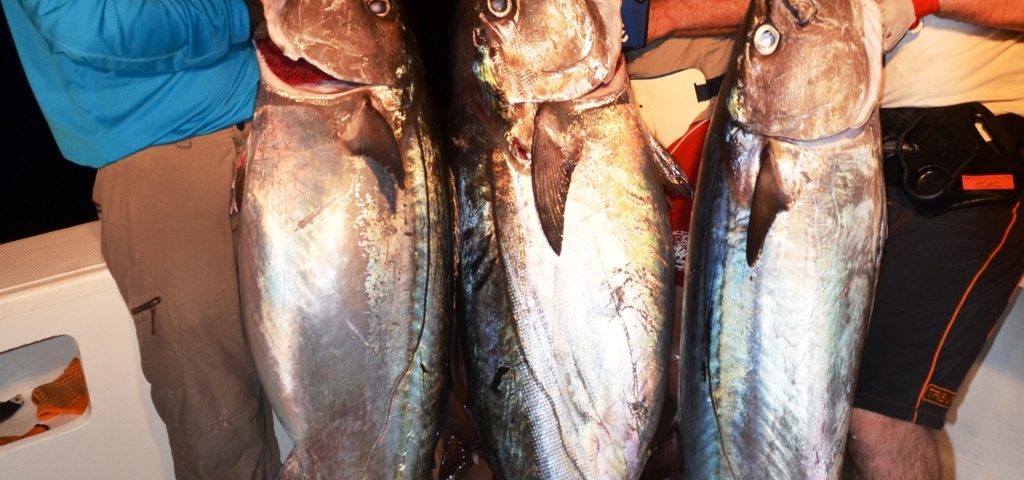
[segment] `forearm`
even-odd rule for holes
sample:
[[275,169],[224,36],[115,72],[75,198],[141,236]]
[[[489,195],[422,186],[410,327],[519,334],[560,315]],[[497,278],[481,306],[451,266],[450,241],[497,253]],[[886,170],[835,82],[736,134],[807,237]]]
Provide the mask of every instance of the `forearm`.
[[1024,31],[1024,3],[1020,0],[939,0],[939,10],[936,15],[955,20],[993,27],[1013,30]]
[[726,34],[735,32],[740,26],[749,4],[749,0],[723,0],[711,2],[704,0],[650,0],[650,7],[647,40],[651,41],[673,35],[698,36]]

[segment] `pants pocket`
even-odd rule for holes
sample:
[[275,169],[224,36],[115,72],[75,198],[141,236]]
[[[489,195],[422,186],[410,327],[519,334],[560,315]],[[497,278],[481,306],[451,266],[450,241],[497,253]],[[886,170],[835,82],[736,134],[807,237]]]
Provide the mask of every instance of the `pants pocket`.
[[153,387],[155,402],[158,390],[180,390],[183,385],[183,363],[180,331],[180,327],[174,319],[174,306],[166,297],[158,295],[145,295],[133,300],[130,304],[130,311],[134,320],[141,358],[141,364],[144,375]]

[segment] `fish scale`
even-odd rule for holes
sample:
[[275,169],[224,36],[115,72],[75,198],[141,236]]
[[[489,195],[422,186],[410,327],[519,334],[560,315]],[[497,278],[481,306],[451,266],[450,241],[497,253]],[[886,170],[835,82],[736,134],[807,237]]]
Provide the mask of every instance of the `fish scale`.
[[[269,39],[257,43],[261,72],[240,213],[239,242],[240,291],[247,336],[265,393],[294,445],[278,479],[426,478],[431,468],[446,382],[453,276],[453,232],[449,170],[442,160],[418,54],[396,4],[376,14],[361,0],[265,1]],[[304,62],[316,67],[318,75],[288,75]],[[289,64],[287,57],[300,59],[299,66]]]
[[[885,229],[885,203],[877,110],[882,56],[879,13],[873,0],[753,1],[737,41],[705,147],[694,206],[687,263],[680,368],[680,404],[677,417],[684,475],[693,479],[836,479],[840,473],[862,340],[870,312]],[[755,32],[772,31],[778,45],[755,45]]]
[[[618,3],[583,0],[557,0],[553,2],[517,2],[515,15],[493,15],[482,1],[462,1],[457,28],[456,87],[453,144],[459,212],[461,297],[464,321],[463,335],[472,409],[487,460],[497,478],[520,479],[553,478],[578,479],[637,478],[647,458],[665,394],[671,317],[673,268],[665,189],[686,190],[685,179],[669,156],[642,127],[629,94],[619,47]],[[557,6],[560,15],[546,14]]]

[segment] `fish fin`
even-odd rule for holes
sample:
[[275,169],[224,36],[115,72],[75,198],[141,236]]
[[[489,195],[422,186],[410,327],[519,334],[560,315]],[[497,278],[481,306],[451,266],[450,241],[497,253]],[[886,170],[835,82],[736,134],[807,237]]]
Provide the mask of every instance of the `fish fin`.
[[648,146],[650,159],[656,166],[663,181],[663,186],[670,192],[674,194],[686,197],[692,197],[693,193],[693,189],[685,173],[675,160],[671,153],[667,151],[647,129],[641,127]]
[[746,255],[747,265],[752,267],[760,255],[768,233],[779,212],[787,210],[791,200],[784,190],[776,164],[769,148],[765,148],[762,152],[760,166],[755,185],[750,206],[750,214],[747,232]]
[[796,20],[796,23],[801,27],[806,25],[813,19],[817,12],[817,2],[814,0],[783,0],[786,7]]
[[353,155],[364,157],[377,179],[379,189],[387,199],[392,212],[396,210],[397,190],[404,189],[404,174],[398,142],[389,123],[367,100],[361,106],[351,117],[347,129],[342,135],[342,141]]
[[294,448],[293,451],[289,454],[280,468],[276,476],[276,480],[298,480],[304,478],[303,469],[299,459],[299,454]]
[[558,143],[553,133],[559,131],[555,115],[546,114],[543,107],[537,113],[532,146],[531,172],[533,190],[538,213],[545,236],[555,253],[560,255],[562,245],[564,225],[564,211],[572,174],[579,160],[579,146],[574,144],[564,147]]

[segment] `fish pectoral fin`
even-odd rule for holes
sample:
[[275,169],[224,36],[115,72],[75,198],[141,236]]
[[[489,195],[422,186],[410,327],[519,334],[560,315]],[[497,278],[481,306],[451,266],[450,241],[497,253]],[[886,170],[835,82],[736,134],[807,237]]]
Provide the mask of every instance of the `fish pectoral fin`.
[[555,253],[560,255],[562,245],[564,225],[564,211],[572,175],[579,160],[580,146],[575,144],[563,146],[558,143],[554,135],[559,131],[556,119],[540,112],[537,114],[532,149],[531,171],[533,192],[536,206],[544,234]]
[[354,155],[363,157],[376,177],[380,191],[387,198],[391,211],[395,212],[397,191],[404,189],[404,173],[399,146],[393,130],[385,118],[366,100],[352,116],[345,131],[341,136],[346,148]]
[[746,258],[748,266],[752,267],[760,255],[768,233],[778,214],[782,211],[787,210],[792,201],[791,196],[785,192],[778,168],[770,149],[766,147],[762,152],[760,165],[751,201],[746,246]]
[[648,130],[642,128],[648,147],[648,153],[649,161],[653,162],[657,169],[662,180],[663,186],[671,193],[686,197],[692,197],[693,193],[693,189],[685,173],[675,160],[671,153],[666,150]]

